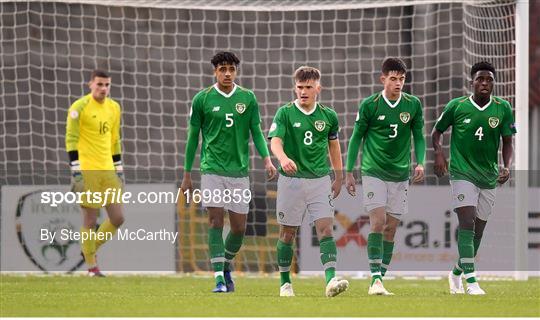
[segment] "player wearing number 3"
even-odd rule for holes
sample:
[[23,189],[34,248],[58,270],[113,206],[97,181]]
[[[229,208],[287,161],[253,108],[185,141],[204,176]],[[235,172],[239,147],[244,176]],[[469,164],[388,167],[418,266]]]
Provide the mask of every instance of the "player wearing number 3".
[[[200,133],[202,131],[202,140],[200,164],[202,194],[211,194],[213,197],[202,197],[202,204],[207,210],[209,217],[208,239],[210,258],[214,271],[216,286],[213,292],[217,293],[234,291],[234,283],[231,277],[231,262],[239,250],[243,242],[250,202],[238,200],[233,194],[234,190],[249,190],[250,185],[248,176],[249,158],[249,139],[251,134],[257,150],[264,160],[265,168],[270,178],[275,176],[276,170],[271,161],[265,139],[260,126],[261,122],[258,103],[253,92],[234,83],[240,61],[232,52],[219,52],[211,60],[217,82],[196,94],[192,102],[185,156],[184,173],[181,189],[187,191],[192,189],[191,172]],[[222,236],[225,211],[228,210],[231,229],[224,243]]]
[[[477,295],[485,294],[476,281],[474,259],[478,251],[483,232],[495,202],[495,189],[497,182],[504,183],[508,180],[513,151],[512,136],[516,132],[511,107],[508,101],[491,95],[495,79],[495,69],[489,62],[480,62],[472,66],[471,72],[473,95],[460,97],[450,101],[437,121],[432,133],[432,142],[435,153],[434,173],[440,177],[446,173],[448,166],[441,145],[442,134],[448,127],[452,126],[450,149],[450,177],[453,206],[459,220],[458,239],[459,259],[449,276],[450,294],[464,293],[461,275],[466,278],[468,294]],[[503,143],[502,152],[504,167],[500,172],[498,168],[498,152],[501,136]]]
[[368,293],[372,295],[391,295],[384,287],[382,280],[391,260],[394,246],[394,237],[398,224],[408,210],[407,193],[411,159],[411,131],[414,138],[414,148],[417,165],[414,172],[413,183],[422,181],[424,174],[425,145],[422,105],[418,98],[402,91],[406,75],[406,66],[402,60],[395,58],[388,58],[383,63],[380,79],[384,87],[383,91],[372,95],[361,102],[349,146],[346,167],[347,174],[346,183],[348,192],[354,196],[356,183],[353,172],[360,145],[364,138],[361,166],[363,190],[363,204],[370,217],[370,232],[368,236],[367,250],[371,277],[371,282]]
[[[321,89],[320,82],[321,75],[318,69],[304,66],[297,69],[294,75],[296,100],[279,108],[275,116],[269,132],[272,152],[280,162],[280,175],[278,180],[276,209],[280,232],[277,247],[278,266],[281,278],[280,296],[294,296],[290,276],[290,268],[293,256],[293,243],[298,229],[306,212],[310,223],[315,225],[320,245],[320,256],[326,276],[326,296],[333,297],[348,289],[348,281],[335,277],[337,251],[333,233],[334,210],[333,201],[340,192],[343,179],[341,154],[338,138],[339,126],[336,112],[331,108],[316,101]],[[334,183],[330,179],[329,156],[335,176]]]

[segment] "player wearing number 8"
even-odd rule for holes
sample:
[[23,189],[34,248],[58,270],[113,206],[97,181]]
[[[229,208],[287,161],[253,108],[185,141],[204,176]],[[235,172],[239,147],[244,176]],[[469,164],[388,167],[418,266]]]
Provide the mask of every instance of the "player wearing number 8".
[[[203,195],[211,192],[212,197],[202,197],[203,203],[209,215],[208,243],[211,263],[214,270],[216,286],[213,292],[217,293],[234,291],[234,283],[231,277],[231,262],[240,249],[243,242],[249,208],[249,201],[233,202],[229,192],[233,190],[249,190],[250,185],[248,176],[249,158],[249,139],[251,134],[257,150],[264,160],[265,168],[271,179],[277,172],[271,161],[265,139],[260,126],[261,122],[258,103],[253,92],[234,83],[240,61],[232,52],[219,52],[211,60],[217,82],[196,94],[192,102],[185,156],[183,181],[180,188],[184,191],[192,190],[191,172],[200,133],[202,132],[201,161],[201,189]],[[228,211],[231,229],[225,241],[222,236],[225,211]]]
[[[330,297],[336,296],[348,288],[348,281],[335,277],[337,253],[333,232],[334,210],[332,199],[337,197],[341,189],[342,179],[342,161],[338,138],[339,126],[336,112],[331,108],[318,103],[316,99],[321,90],[319,69],[304,66],[297,69],[294,76],[296,100],[279,108],[275,116],[269,132],[272,151],[280,162],[276,209],[280,232],[277,248],[278,265],[281,278],[280,296],[294,296],[290,276],[290,268],[293,256],[293,245],[297,230],[301,223],[306,212],[310,223],[315,225],[320,245],[321,262],[325,270],[326,282],[326,295]],[[331,170],[328,163],[329,156],[336,178],[332,184],[329,175]]]
[[[452,190],[453,206],[459,220],[458,241],[459,259],[449,277],[450,290],[451,294],[464,293],[461,277],[463,273],[467,283],[467,294],[485,294],[476,281],[474,259],[477,253],[486,223],[495,201],[495,189],[497,182],[503,183],[508,180],[513,150],[512,136],[516,131],[510,103],[492,94],[495,77],[495,69],[489,62],[479,62],[471,68],[471,85],[474,91],[472,95],[459,97],[450,101],[437,121],[432,133],[432,141],[435,152],[435,174],[440,177],[447,172],[447,163],[440,143],[443,132],[452,125],[450,149],[450,179]],[[503,154],[504,167],[499,173],[498,166],[498,150],[501,137],[503,141]]]
[[380,80],[384,87],[383,91],[372,95],[361,102],[349,146],[346,166],[347,174],[346,184],[349,193],[354,196],[356,183],[353,172],[360,145],[364,138],[361,166],[363,190],[363,204],[370,217],[370,230],[367,247],[369,263],[372,279],[368,294],[390,295],[381,282],[392,258],[396,228],[408,209],[407,198],[408,181],[410,173],[411,157],[411,131],[414,138],[414,146],[417,165],[414,172],[413,183],[423,181],[425,152],[424,123],[421,103],[418,98],[402,91],[406,75],[406,67],[404,62],[397,58],[388,58],[383,62]]

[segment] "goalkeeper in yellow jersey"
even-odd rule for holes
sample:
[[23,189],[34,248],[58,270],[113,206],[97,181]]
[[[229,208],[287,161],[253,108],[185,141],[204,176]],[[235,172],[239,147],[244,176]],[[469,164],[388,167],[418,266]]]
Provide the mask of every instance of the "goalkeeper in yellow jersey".
[[[93,276],[103,276],[97,265],[96,258],[96,252],[106,241],[111,239],[114,234],[124,221],[121,203],[114,203],[112,193],[119,193],[122,187],[123,175],[121,159],[120,123],[121,115],[120,104],[108,97],[112,79],[106,72],[99,70],[94,70],[91,75],[89,86],[91,92],[74,102],[69,109],[67,118],[66,137],[66,147],[69,157],[72,176],[72,191],[85,193],[81,198],[81,206],[83,214],[83,224],[81,228],[81,246],[85,261],[88,266],[88,275]],[[103,205],[106,209],[108,217],[95,231],[99,210]]]

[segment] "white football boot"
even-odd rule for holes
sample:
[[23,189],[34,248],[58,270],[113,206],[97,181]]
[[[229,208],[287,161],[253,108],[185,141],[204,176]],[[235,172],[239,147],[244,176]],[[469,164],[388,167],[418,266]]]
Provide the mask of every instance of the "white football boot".
[[472,295],[484,295],[486,294],[484,290],[480,288],[480,287],[477,281],[473,283],[467,283],[467,294]]
[[395,295],[385,289],[381,280],[380,279],[376,279],[370,287],[368,291],[368,294],[371,295]]
[[280,288],[280,297],[291,297],[295,296],[294,292],[293,291],[292,284],[290,283],[284,283]]
[[349,282],[347,280],[341,279],[334,277],[328,283],[326,287],[326,296],[329,297],[333,297],[347,290],[349,286]]

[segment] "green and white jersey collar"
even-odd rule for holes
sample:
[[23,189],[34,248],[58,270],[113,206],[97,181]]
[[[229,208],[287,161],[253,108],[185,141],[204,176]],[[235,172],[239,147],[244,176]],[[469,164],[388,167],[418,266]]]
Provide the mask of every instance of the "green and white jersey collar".
[[493,98],[491,95],[489,101],[487,104],[481,107],[473,100],[473,95],[470,95],[469,99],[470,101],[478,110],[483,111],[488,108],[491,104],[493,100]]
[[219,89],[217,83],[215,83],[214,86],[215,90],[220,94],[226,98],[230,98],[235,92],[237,88],[237,86],[234,82],[233,85],[233,89],[228,93],[229,94],[225,93]]
[[384,89],[383,91],[381,91],[382,96],[385,101],[388,105],[389,107],[394,108],[399,104],[402,97],[402,92],[400,92],[399,98],[398,98],[393,105],[390,101],[391,100],[388,100],[384,93]]
[[315,101],[315,105],[309,112],[307,111],[299,105],[299,102],[297,98],[294,102],[295,106],[304,114],[306,115],[310,115],[314,113],[316,111],[318,103],[319,102]]

